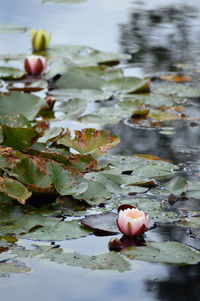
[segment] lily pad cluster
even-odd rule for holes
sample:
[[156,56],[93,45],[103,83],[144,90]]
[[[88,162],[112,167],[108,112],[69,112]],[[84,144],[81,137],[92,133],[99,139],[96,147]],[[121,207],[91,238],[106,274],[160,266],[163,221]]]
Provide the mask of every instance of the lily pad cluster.
[[[199,198],[200,182],[196,179],[187,179],[176,175],[179,171],[179,167],[171,162],[152,156],[137,155],[133,156],[112,155],[108,152],[120,142],[117,136],[106,130],[102,129],[103,125],[125,121],[126,125],[136,127],[156,128],[168,131],[172,121],[192,119],[184,111],[184,106],[194,98],[200,97],[199,89],[181,83],[192,78],[170,77],[160,78],[156,83],[149,78],[125,77],[120,63],[129,60],[129,55],[103,52],[87,47],[72,45],[54,46],[37,54],[47,57],[48,71],[45,75],[35,76],[27,75],[23,68],[25,55],[9,57],[3,54],[0,58],[0,188],[0,255],[2,259],[0,267],[0,274],[16,272],[30,272],[29,268],[23,264],[24,257],[39,258],[93,270],[115,270],[123,272],[134,268],[134,260],[175,264],[195,264],[200,262],[200,251],[190,246],[173,241],[161,242],[149,241],[147,232],[147,242],[143,238],[129,242],[124,238],[119,239],[122,246],[121,253],[110,252],[90,256],[67,250],[55,244],[70,239],[84,238],[92,233],[96,235],[119,235],[116,223],[118,206],[128,203],[148,213],[151,224],[149,230],[169,224],[189,230],[195,239],[199,240],[199,231],[200,227],[198,206],[191,208],[183,208],[181,201],[192,198],[195,203]],[[30,249],[20,246],[18,239],[36,240],[36,244]],[[22,65],[21,69],[14,66],[16,62]],[[39,241],[46,241],[46,245],[41,245]],[[10,30],[1,26],[0,30]],[[172,80],[180,83],[167,83]],[[20,256],[22,264],[18,262]]]

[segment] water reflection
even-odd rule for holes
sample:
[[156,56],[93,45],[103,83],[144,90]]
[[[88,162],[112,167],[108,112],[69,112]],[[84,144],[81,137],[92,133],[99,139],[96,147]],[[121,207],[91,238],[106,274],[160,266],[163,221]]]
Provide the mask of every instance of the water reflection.
[[146,282],[146,290],[153,293],[158,300],[174,301],[180,300],[185,301],[196,300],[200,300],[200,294],[199,285],[200,277],[199,275],[200,265],[193,266],[168,267],[168,275],[163,278],[156,281],[148,280]]
[[137,9],[131,12],[128,23],[121,24],[121,46],[124,52],[132,54],[132,59],[131,61],[144,67],[147,72],[152,72],[164,70],[173,70],[176,63],[181,62],[187,62],[194,61],[196,56],[198,56],[200,47],[200,42],[198,38],[200,35],[200,31],[198,15],[198,6],[182,5],[177,6],[175,2],[174,4],[160,8],[147,10],[145,4],[142,7],[142,9]]

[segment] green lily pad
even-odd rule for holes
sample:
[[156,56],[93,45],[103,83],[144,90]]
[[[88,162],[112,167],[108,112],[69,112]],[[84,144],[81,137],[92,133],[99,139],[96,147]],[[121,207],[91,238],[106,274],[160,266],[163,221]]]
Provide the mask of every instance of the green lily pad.
[[96,76],[91,72],[82,69],[74,66],[69,66],[67,69],[66,73],[62,74],[62,75],[56,82],[56,88],[63,89],[68,89],[66,88],[73,89],[99,89],[101,84],[102,84],[103,80]]
[[14,175],[22,182],[26,184],[30,184],[41,188],[46,187],[50,187],[50,186],[52,182],[50,176],[47,174],[45,174],[45,171],[39,168],[39,166],[35,164],[40,164],[37,162],[34,164],[34,162],[27,158],[22,158],[20,162],[16,164],[17,165],[13,168],[12,173]]
[[27,73],[22,70],[16,68],[1,66],[0,69],[0,78],[8,80],[8,79],[10,80],[15,79],[19,79],[25,76],[26,74]]
[[32,270],[23,263],[19,261],[15,260],[11,259],[13,260],[6,260],[0,261],[0,277],[5,277],[5,275],[9,275],[15,273],[26,273],[31,271]]
[[181,177],[177,177],[173,179],[165,184],[164,187],[166,189],[171,193],[173,193],[173,194],[178,196],[180,195],[187,190],[187,186],[188,186],[187,180]]
[[79,225],[78,221],[65,221],[63,222],[58,219],[54,218],[46,218],[45,220],[45,224],[43,227],[39,227],[34,229],[28,233],[20,236],[27,239],[41,240],[46,241],[57,240],[73,239],[83,237],[88,235],[91,233],[90,231],[85,229]]
[[158,94],[169,96],[185,97],[192,98],[200,97],[200,90],[196,88],[189,86],[188,86],[181,84],[170,84],[166,85],[163,85],[153,88],[153,93]]
[[68,171],[58,164],[49,163],[48,162],[47,167],[49,174],[51,177],[57,191],[62,195],[66,195],[79,194],[85,192],[88,188],[88,184],[82,177],[73,175],[68,172]]
[[158,263],[165,263],[178,265],[191,264],[195,264],[200,262],[200,251],[188,245],[174,242],[165,241],[167,242],[146,242],[146,246],[136,247],[131,247],[123,252],[124,255],[131,259],[141,260],[149,262]]
[[4,139],[2,144],[6,146],[9,146],[14,148],[15,149],[19,150],[23,150],[27,148],[31,145],[35,143],[35,142],[40,136],[40,135],[35,129],[31,128],[13,128],[6,125],[1,125],[1,128],[3,133]]
[[124,77],[122,78],[117,79],[110,81],[109,81],[103,84],[102,87],[104,90],[119,91],[122,93],[137,93],[149,91],[150,81],[149,79],[144,79],[133,77]]
[[103,107],[87,115],[83,115],[82,117],[78,118],[78,121],[87,124],[113,124],[121,122],[119,121],[121,120],[128,117],[132,115],[132,110],[125,108],[121,108],[117,107],[111,108],[112,107],[106,108]]
[[99,100],[97,101],[104,100],[105,100],[111,97],[112,93],[108,91],[109,92],[104,92],[100,90],[96,89],[54,89],[56,90],[49,91],[49,94],[56,97],[57,100],[65,100],[69,99],[78,98],[84,99],[88,101],[94,101]]
[[181,219],[175,223],[178,225],[184,226],[192,228],[200,228],[200,216],[193,216],[195,217],[184,218],[186,219]]
[[10,127],[23,128],[31,128],[31,124],[23,115],[19,114],[15,115],[0,115],[0,124],[2,124],[6,125]]
[[156,200],[152,200],[147,198],[135,198],[131,200],[124,200],[120,202],[120,205],[127,204],[127,203],[134,206],[140,210],[141,210],[148,214],[149,218],[149,219],[152,223],[156,222],[160,223],[164,223],[178,221],[180,218],[180,214],[177,214],[179,213],[168,210],[164,210],[161,202]]
[[23,33],[27,31],[27,27],[21,26],[22,25],[6,24],[0,24],[0,34],[18,34]]
[[81,254],[76,252],[71,252],[68,250],[64,250],[60,248],[56,248],[45,246],[35,245],[35,250],[14,249],[12,252],[18,256],[31,257],[31,258],[38,257],[41,259],[47,259],[60,264],[66,264],[70,266],[93,270],[107,270],[123,272],[130,270],[131,266],[129,262],[121,255],[114,252],[107,253],[94,255],[90,256]]
[[29,94],[25,94],[18,92],[12,92],[9,96],[1,95],[0,96],[0,104],[1,102],[0,110],[0,114],[3,115],[8,114],[6,115],[20,114],[25,116],[28,120],[32,121],[36,116],[39,112],[42,107],[46,106],[46,101],[34,95]]
[[71,120],[75,119],[82,114],[85,110],[87,106],[87,100],[78,98],[73,98],[75,99],[70,99],[66,102],[57,102],[54,107],[55,117],[55,118],[59,119],[63,120],[61,119],[67,120],[65,119]]
[[66,146],[74,149],[80,153],[81,154],[85,154],[94,153],[99,154],[106,153],[108,149],[112,148],[113,147],[119,142],[119,138],[115,135],[111,135],[109,131],[103,130],[98,130],[91,128],[86,128],[81,131],[75,131],[75,135],[74,139],[72,139],[71,134],[69,130],[59,139],[58,138],[58,143],[62,144]]
[[0,191],[4,193],[8,196],[15,199],[22,204],[25,204],[27,199],[30,198],[30,197],[32,193],[21,183],[13,179],[5,178],[0,178],[1,180],[0,187]]
[[57,128],[48,128],[43,132],[43,136],[38,139],[37,142],[40,143],[46,143],[44,144],[48,143],[52,140],[60,136],[63,130],[64,129],[57,127],[59,128],[55,127]]

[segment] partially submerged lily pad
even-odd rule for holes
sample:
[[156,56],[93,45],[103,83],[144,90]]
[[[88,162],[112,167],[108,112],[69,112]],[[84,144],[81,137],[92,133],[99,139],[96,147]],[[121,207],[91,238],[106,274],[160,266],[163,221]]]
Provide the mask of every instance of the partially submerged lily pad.
[[25,76],[26,74],[27,73],[22,70],[16,68],[1,66],[0,69],[0,78],[8,80],[8,79],[12,80],[13,79],[19,79]]
[[150,242],[146,243],[146,246],[136,247],[131,247],[124,251],[123,252],[124,255],[131,259],[141,260],[149,262],[158,263],[164,263],[180,265],[189,264],[195,264],[200,262],[200,251],[188,245],[175,242],[165,241],[167,242]]

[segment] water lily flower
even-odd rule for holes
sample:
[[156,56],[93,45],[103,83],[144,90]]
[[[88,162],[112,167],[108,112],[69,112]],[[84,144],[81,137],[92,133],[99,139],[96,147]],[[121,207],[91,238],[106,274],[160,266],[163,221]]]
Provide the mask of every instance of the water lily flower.
[[119,210],[119,214],[117,222],[118,227],[121,232],[126,235],[131,236],[137,236],[141,235],[146,231],[148,224],[148,215],[142,211],[134,207],[130,206],[130,207]]
[[42,51],[47,49],[51,38],[51,33],[50,33],[47,35],[46,31],[39,29],[41,30],[37,31],[34,29],[32,29],[31,32],[31,38],[33,50],[38,51]]
[[30,55],[31,56],[27,56],[24,62],[24,67],[27,73],[31,75],[39,75],[44,73],[47,67],[47,65],[46,58],[42,56]]

